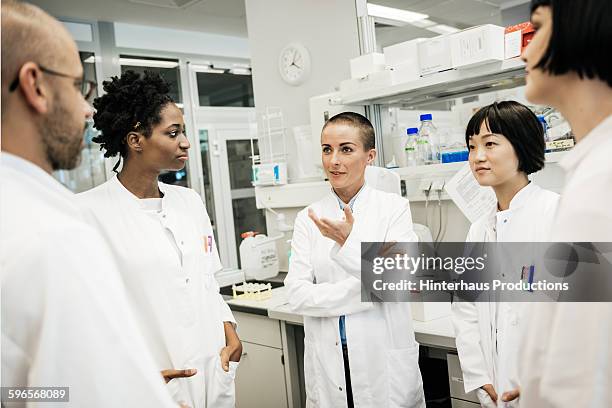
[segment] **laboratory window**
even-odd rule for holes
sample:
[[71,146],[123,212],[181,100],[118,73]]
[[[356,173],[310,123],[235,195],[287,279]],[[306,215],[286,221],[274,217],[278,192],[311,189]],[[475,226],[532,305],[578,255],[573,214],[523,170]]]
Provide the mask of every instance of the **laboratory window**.
[[254,103],[252,79],[251,75],[243,74],[235,74],[230,70],[214,70],[220,72],[197,72],[196,76],[198,88],[199,102],[199,106],[222,107],[254,107]]

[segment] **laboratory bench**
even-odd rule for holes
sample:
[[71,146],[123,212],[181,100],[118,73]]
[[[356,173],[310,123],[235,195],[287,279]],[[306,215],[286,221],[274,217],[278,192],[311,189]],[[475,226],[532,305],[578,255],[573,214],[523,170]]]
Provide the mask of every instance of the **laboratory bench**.
[[[232,289],[222,288],[222,293],[233,312],[238,324],[238,333],[243,344],[243,355],[236,380],[236,408],[299,408],[305,406],[305,397],[303,373],[304,338],[303,325],[303,316],[291,311],[287,302],[286,288],[282,284],[283,273],[279,278],[273,280],[272,298],[264,300],[233,299],[230,294]],[[463,381],[456,351],[454,332],[450,316],[424,322],[413,320],[415,337],[420,346],[420,364],[428,407],[463,408],[476,408],[480,406],[474,393],[464,394]]]

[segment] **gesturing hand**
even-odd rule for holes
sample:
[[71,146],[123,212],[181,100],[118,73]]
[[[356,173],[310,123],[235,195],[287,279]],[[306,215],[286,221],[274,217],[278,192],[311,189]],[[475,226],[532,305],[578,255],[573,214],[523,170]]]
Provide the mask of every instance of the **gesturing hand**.
[[322,235],[335,241],[341,246],[343,245],[353,229],[354,220],[352,212],[349,206],[347,204],[344,208],[344,216],[343,220],[337,221],[324,218],[319,218],[311,208],[308,209],[308,215],[318,228]]

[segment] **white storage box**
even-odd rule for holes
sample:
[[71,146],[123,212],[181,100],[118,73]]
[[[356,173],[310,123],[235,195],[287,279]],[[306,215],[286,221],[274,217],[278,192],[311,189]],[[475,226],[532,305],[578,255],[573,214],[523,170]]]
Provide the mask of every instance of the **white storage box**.
[[417,44],[425,40],[420,38],[388,46],[383,49],[388,70],[392,70],[392,83],[395,85],[418,80],[420,76],[420,71]]
[[418,63],[418,51],[417,44],[425,40],[421,38],[411,40],[399,43],[383,48],[386,66],[393,68],[393,67],[407,63]]
[[490,24],[474,27],[450,35],[452,64],[453,68],[464,68],[496,61],[500,61],[504,60],[504,36],[505,28],[503,27]]
[[421,41],[417,44],[418,52],[418,59],[420,70],[420,75],[423,76],[447,70],[452,69],[451,48],[449,35],[443,35]]
[[350,60],[350,64],[351,78],[356,79],[366,77],[366,76],[375,72],[382,71],[385,69],[385,56],[381,53],[370,53],[354,58]]
[[416,60],[413,62],[409,62],[397,65],[392,68],[392,83],[393,85],[405,83],[415,81],[420,78],[420,70],[418,62]]
[[340,94],[342,99],[344,99],[351,94],[357,92],[376,89],[392,85],[392,72],[389,70],[384,70],[382,71],[372,73],[362,78],[357,78],[345,80],[340,83]]
[[257,186],[278,185],[287,184],[287,165],[283,161],[278,163],[266,163],[253,165],[252,170],[253,185]]

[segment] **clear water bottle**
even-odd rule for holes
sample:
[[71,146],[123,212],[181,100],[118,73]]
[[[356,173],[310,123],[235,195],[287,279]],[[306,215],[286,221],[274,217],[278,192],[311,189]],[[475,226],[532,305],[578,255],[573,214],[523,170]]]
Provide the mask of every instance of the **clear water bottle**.
[[422,153],[421,157],[423,158],[424,164],[430,164],[439,163],[440,161],[438,146],[438,132],[432,121],[432,114],[422,114],[420,116],[421,126],[419,130],[419,143]]
[[406,165],[408,167],[416,166],[420,164],[417,153],[417,146],[418,128],[409,128],[405,131],[407,131],[407,140],[405,145],[405,149]]

